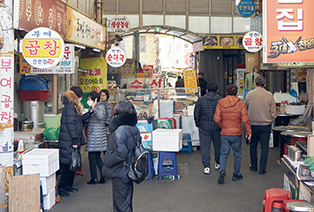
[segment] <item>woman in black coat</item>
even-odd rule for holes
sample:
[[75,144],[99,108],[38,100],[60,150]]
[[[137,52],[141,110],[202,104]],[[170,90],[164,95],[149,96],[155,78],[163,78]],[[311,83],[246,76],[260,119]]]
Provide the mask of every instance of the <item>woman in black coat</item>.
[[58,189],[60,196],[69,196],[69,192],[76,192],[79,190],[72,187],[74,179],[75,172],[70,171],[71,154],[74,148],[80,150],[81,145],[82,131],[82,121],[83,121],[89,118],[92,112],[95,104],[90,111],[86,113],[82,116],[83,107],[80,102],[82,95],[82,90],[79,86],[74,86],[63,94],[63,102],[64,106],[61,119],[60,131],[58,144],[59,152],[59,160],[60,164],[61,174],[60,180],[58,185]]
[[136,127],[137,121],[137,115],[133,104],[127,101],[121,101],[114,107],[114,117],[109,126],[109,130],[111,133],[108,143],[107,151],[104,158],[104,162],[103,173],[106,178],[112,178],[113,204],[114,212],[132,212],[133,182],[127,175],[129,171],[124,167],[123,162],[126,161],[129,165],[133,155],[136,145],[134,141],[140,140],[140,134],[138,128]]

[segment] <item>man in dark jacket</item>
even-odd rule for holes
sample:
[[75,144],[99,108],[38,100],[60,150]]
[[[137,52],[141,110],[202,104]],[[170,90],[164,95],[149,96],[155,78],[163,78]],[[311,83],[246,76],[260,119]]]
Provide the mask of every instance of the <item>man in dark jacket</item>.
[[215,83],[207,83],[207,94],[199,99],[196,104],[194,111],[194,117],[195,123],[199,130],[200,145],[202,156],[202,163],[204,167],[204,174],[210,174],[210,156],[211,140],[213,140],[214,147],[215,153],[215,168],[217,171],[220,167],[220,143],[221,145],[220,136],[220,129],[218,125],[214,121],[214,116],[216,108],[218,102],[221,98],[217,93],[218,89],[218,85]]
[[200,87],[201,91],[201,96],[204,96],[206,94],[206,90],[207,82],[203,77],[204,74],[201,72],[199,72],[198,75],[198,86]]

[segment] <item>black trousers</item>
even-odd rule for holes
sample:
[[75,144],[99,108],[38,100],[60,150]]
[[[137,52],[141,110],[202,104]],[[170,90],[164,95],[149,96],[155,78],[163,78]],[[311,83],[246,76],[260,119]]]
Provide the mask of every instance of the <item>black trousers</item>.
[[97,167],[98,167],[100,174],[100,178],[102,178],[102,172],[103,162],[101,158],[101,152],[88,152],[89,163],[90,171],[90,175],[92,180],[97,180]]
[[60,180],[58,186],[59,188],[72,187],[73,187],[74,178],[75,174],[75,172],[70,171],[70,164],[60,164],[61,174]]
[[133,211],[132,207],[133,189],[133,182],[129,183],[125,183],[119,178],[112,178],[112,182],[113,202],[113,211],[116,212],[131,212]]
[[220,131],[208,131],[208,132],[201,129],[199,129],[200,146],[201,150],[202,158],[202,162],[204,167],[210,167],[211,156],[210,155],[211,144],[211,140],[213,140],[214,150],[215,156],[215,160],[217,164],[220,164],[220,156],[221,138]]
[[257,149],[258,141],[260,141],[261,149],[261,154],[260,158],[259,169],[266,169],[268,157],[269,145],[269,141],[271,129],[271,125],[264,125],[266,126],[260,125],[253,125],[251,126],[252,130],[252,135],[250,143],[250,150],[251,166],[252,168],[257,169]]

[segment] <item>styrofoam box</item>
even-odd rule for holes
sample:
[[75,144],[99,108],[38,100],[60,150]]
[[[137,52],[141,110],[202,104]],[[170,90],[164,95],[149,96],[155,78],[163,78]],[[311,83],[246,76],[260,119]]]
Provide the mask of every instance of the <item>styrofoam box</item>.
[[33,149],[33,150],[22,155],[23,175],[31,174],[35,174],[39,173],[41,177],[48,177],[54,173],[59,169],[59,149]]
[[288,114],[301,115],[304,113],[305,109],[305,105],[288,105],[286,109],[287,109],[286,111]]
[[54,207],[56,197],[55,194],[55,188],[51,189],[53,190],[50,190],[48,194],[43,197],[43,202],[45,211],[46,210],[48,210],[52,208],[53,205]]
[[40,177],[40,180],[42,188],[43,195],[47,195],[49,192],[50,191],[55,188],[56,184],[56,173],[54,173],[48,177]]
[[182,129],[157,129],[153,131],[153,151],[162,151],[179,152],[182,147]]

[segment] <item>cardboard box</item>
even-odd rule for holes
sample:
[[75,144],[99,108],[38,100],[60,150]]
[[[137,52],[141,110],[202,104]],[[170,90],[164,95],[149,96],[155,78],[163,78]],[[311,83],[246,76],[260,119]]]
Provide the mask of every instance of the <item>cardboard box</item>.
[[153,131],[153,150],[156,151],[162,151],[179,152],[182,147],[182,129],[157,129]]
[[288,105],[286,109],[286,113],[296,115],[302,115],[304,113],[305,109],[305,105]]
[[52,206],[54,206],[56,197],[55,194],[55,188],[51,189],[53,190],[50,190],[48,194],[43,197],[43,202],[45,211],[46,210],[48,210],[52,208]]
[[54,173],[59,169],[59,149],[33,149],[33,150],[27,153],[22,155],[22,160],[23,168],[22,166],[23,171],[23,175],[34,174],[35,174],[39,173],[41,177],[48,177]]
[[40,181],[42,188],[43,195],[47,195],[52,189],[55,189],[56,183],[56,173],[54,173],[48,177],[40,177]]

